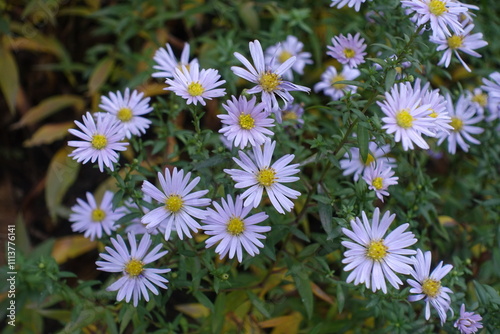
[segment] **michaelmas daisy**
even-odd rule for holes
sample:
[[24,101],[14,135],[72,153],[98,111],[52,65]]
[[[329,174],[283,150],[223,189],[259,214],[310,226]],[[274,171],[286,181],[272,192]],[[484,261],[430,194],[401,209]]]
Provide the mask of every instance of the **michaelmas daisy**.
[[370,190],[374,190],[377,196],[382,202],[384,201],[383,196],[389,196],[389,192],[387,190],[389,186],[398,184],[398,179],[400,178],[394,176],[395,173],[390,166],[386,166],[382,161],[377,164],[373,163],[365,169],[363,177],[364,180],[367,184]]
[[354,181],[357,181],[367,167],[374,163],[376,164],[383,163],[388,167],[395,167],[395,159],[387,156],[390,152],[390,145],[383,145],[379,147],[376,142],[370,141],[368,147],[369,151],[365,162],[361,157],[359,148],[355,147],[350,148],[349,152],[346,152],[342,160],[340,160],[340,165],[343,171],[343,175],[345,176],[353,174]]
[[332,66],[328,66],[324,73],[321,76],[321,81],[314,85],[314,91],[316,92],[323,91],[324,94],[328,96],[333,100],[339,100],[348,92],[356,93],[357,87],[353,85],[349,85],[344,83],[338,83],[336,82],[347,80],[353,80],[357,78],[361,73],[359,70],[350,68],[349,66],[344,66],[341,73],[338,73],[336,68]]
[[330,7],[338,6],[337,7],[337,8],[341,8],[347,5],[350,8],[354,7],[355,11],[357,11],[358,12],[362,3],[366,2],[366,0],[332,0]]
[[332,38],[332,42],[333,46],[326,46],[330,51],[327,52],[327,55],[331,56],[342,64],[350,66],[351,68],[355,68],[359,65],[365,62],[364,57],[366,54],[365,50],[367,46],[364,42],[365,40],[361,38],[358,32],[354,37],[349,33],[347,37],[343,35],[336,36]]
[[152,77],[172,78],[174,74],[176,68],[182,68],[182,66],[190,67],[193,63],[198,63],[198,59],[189,60],[190,47],[189,43],[185,43],[179,62],[177,59],[169,43],[164,46],[167,48],[160,48],[156,51],[153,59],[157,63],[152,67],[159,72],[152,73]]
[[268,48],[267,48],[265,53],[266,63],[273,66],[275,62],[278,66],[282,64],[291,57],[296,57],[296,60],[290,69],[283,73],[283,77],[289,80],[293,80],[293,71],[301,75],[303,74],[303,70],[306,64],[312,64],[311,53],[302,51],[304,44],[298,40],[294,35],[289,35],[286,40]]
[[465,308],[465,304],[462,304],[460,310],[460,315],[454,324],[454,327],[458,329],[461,334],[471,334],[475,333],[483,327],[481,322],[482,318],[479,314],[475,314],[474,312],[466,312]]

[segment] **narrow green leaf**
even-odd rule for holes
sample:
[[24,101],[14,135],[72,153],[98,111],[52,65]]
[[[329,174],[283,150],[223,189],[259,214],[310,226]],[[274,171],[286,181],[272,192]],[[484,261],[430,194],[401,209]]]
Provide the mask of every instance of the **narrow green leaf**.
[[106,81],[111,73],[115,63],[114,59],[110,57],[106,57],[98,63],[91,75],[88,84],[89,95],[93,95],[99,91],[102,86]]
[[11,53],[5,46],[0,44],[0,88],[5,98],[8,107],[11,114],[15,114],[15,106],[16,98],[19,88],[19,77],[18,68],[14,58]]
[[308,318],[312,318],[313,308],[313,295],[308,275],[306,270],[304,270],[303,266],[295,265],[291,270],[293,279],[294,279],[296,286],[307,313]]
[[357,129],[357,138],[360,151],[360,154],[362,161],[367,161],[369,152],[369,133],[368,129],[360,124],[358,124]]
[[257,310],[263,314],[266,318],[270,318],[272,316],[266,308],[264,303],[265,302],[260,299],[259,299],[257,295],[250,291],[247,291],[247,294],[250,300]]
[[197,290],[199,291],[195,291],[193,295],[201,304],[208,308],[213,312],[215,311],[215,307],[211,300],[204,294],[201,291]]
[[394,84],[396,77],[397,73],[396,69],[393,68],[388,71],[385,80],[385,91],[390,91],[391,88]]

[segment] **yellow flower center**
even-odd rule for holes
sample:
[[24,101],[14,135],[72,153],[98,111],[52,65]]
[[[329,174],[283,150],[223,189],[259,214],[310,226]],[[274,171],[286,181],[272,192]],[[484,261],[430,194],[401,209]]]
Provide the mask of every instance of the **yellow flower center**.
[[272,73],[268,71],[260,76],[259,83],[262,88],[265,92],[273,92],[281,82],[281,78],[275,73]]
[[99,134],[94,134],[91,141],[92,148],[93,147],[98,150],[100,150],[106,147],[107,145],[107,139],[105,135]]
[[425,279],[422,285],[422,290],[424,294],[432,298],[434,298],[440,293],[441,285],[440,281],[435,280],[430,278],[426,278],[428,279]]
[[349,48],[345,48],[343,51],[344,54],[346,58],[353,58],[355,55],[355,51],[353,49]]
[[432,109],[429,109],[427,110],[432,112],[429,114],[429,117],[433,118],[437,118],[439,114],[436,112],[435,111],[435,110],[431,108]]
[[241,234],[245,231],[245,225],[243,221],[239,218],[234,216],[229,219],[227,226],[227,232],[235,236],[239,236]]
[[365,166],[369,166],[371,163],[375,161],[375,159],[372,154],[368,153],[366,161],[363,162]]
[[289,52],[285,50],[283,51],[282,51],[278,58],[278,59],[280,63],[284,63],[287,60],[292,57],[292,54]]
[[189,84],[187,88],[188,93],[192,96],[198,96],[202,95],[205,90],[202,85],[198,82],[193,82]]
[[165,208],[169,211],[175,213],[179,211],[182,207],[183,206],[183,202],[182,198],[178,195],[169,195],[165,201]]
[[143,272],[144,264],[142,261],[135,259],[131,259],[130,261],[126,263],[124,270],[129,276],[136,277],[140,275]]
[[275,184],[276,177],[276,173],[274,169],[272,168],[265,168],[261,170],[260,170],[257,175],[257,180],[261,186],[271,186],[274,182]]
[[402,109],[396,116],[396,121],[397,125],[403,128],[407,129],[411,127],[412,127],[414,118],[413,117],[408,111],[407,109]]
[[286,112],[285,114],[284,112],[283,119],[286,120],[296,120],[298,119],[298,115],[294,112]]
[[429,10],[433,15],[437,16],[441,16],[443,13],[448,12],[445,2],[444,2],[440,0],[431,0],[429,4]]
[[448,45],[451,49],[456,49],[462,46],[463,42],[463,36],[456,35],[452,35],[454,36],[448,37],[447,41]]
[[133,116],[133,113],[131,109],[127,107],[123,107],[125,108],[121,108],[117,113],[117,117],[120,121],[125,122],[127,122],[131,120]]
[[93,222],[101,222],[105,219],[106,215],[105,211],[99,208],[97,208],[93,210],[91,214],[91,218]]
[[383,187],[383,178],[381,177],[377,177],[373,179],[372,183],[373,187],[374,187],[378,190],[382,189]]
[[452,116],[450,125],[453,127],[453,131],[458,132],[463,129],[463,121],[460,119]]
[[242,113],[239,117],[239,124],[242,129],[249,130],[255,127],[255,121],[253,117],[251,115]]
[[482,93],[481,93],[473,96],[471,100],[474,102],[478,103],[480,106],[485,107],[487,104],[487,98],[488,98],[486,94]]
[[183,67],[186,67],[186,69],[189,73],[190,65],[191,64],[183,64],[182,62],[178,62],[177,67],[177,68],[181,70],[181,72],[183,71]]
[[345,80],[345,77],[341,75],[336,75],[331,81],[332,86],[337,89],[340,90],[341,90],[345,89],[347,85],[345,84],[336,84],[336,82]]
[[387,254],[387,251],[388,247],[384,245],[383,240],[384,239],[376,241],[371,241],[368,247],[366,254],[367,257],[375,261],[379,261],[383,259],[384,259]]

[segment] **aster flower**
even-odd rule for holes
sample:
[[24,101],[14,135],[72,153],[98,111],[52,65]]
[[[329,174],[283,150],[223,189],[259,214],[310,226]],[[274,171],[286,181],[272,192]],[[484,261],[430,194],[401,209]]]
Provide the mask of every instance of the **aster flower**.
[[259,248],[265,247],[259,239],[266,239],[262,233],[268,232],[272,229],[268,226],[260,226],[255,224],[260,223],[268,218],[267,214],[260,212],[247,218],[251,208],[250,206],[245,207],[241,198],[237,195],[235,201],[229,194],[226,200],[221,198],[222,206],[215,202],[213,204],[216,210],[209,208],[207,210],[207,217],[202,221],[204,224],[202,228],[206,234],[211,236],[205,242],[207,248],[211,247],[220,242],[214,252],[219,253],[221,259],[229,253],[230,260],[236,255],[239,262],[242,262],[243,252],[243,247],[249,255],[254,256],[259,254]]
[[266,128],[274,126],[274,120],[268,117],[269,113],[264,111],[265,106],[264,103],[256,104],[256,97],[251,98],[248,102],[245,96],[241,96],[237,99],[233,95],[231,100],[227,100],[227,105],[223,104],[224,109],[229,113],[225,115],[216,115],[221,119],[223,124],[227,125],[219,130],[230,142],[234,141],[234,145],[244,149],[250,142],[251,146],[262,145],[266,140],[266,135],[271,136],[275,133]]
[[298,123],[294,126],[298,128],[299,128],[304,124],[304,120],[302,117],[304,113],[304,104],[302,103],[292,103],[294,104],[290,104],[285,108],[281,110],[281,116],[283,120],[286,120]]
[[339,100],[348,92],[356,93],[357,87],[355,86],[342,83],[335,83],[337,82],[347,80],[354,80],[360,75],[360,71],[356,69],[352,69],[348,66],[344,66],[342,71],[339,75],[336,68],[332,66],[328,66],[326,70],[321,76],[321,82],[315,84],[314,89],[315,92],[323,91],[324,94],[332,98],[332,100]]
[[184,66],[189,67],[194,64],[199,62],[196,58],[189,62],[190,47],[189,43],[185,43],[179,62],[177,59],[170,45],[171,44],[166,43],[165,48],[160,48],[156,51],[153,59],[156,63],[153,68],[159,71],[152,74],[153,77],[171,78],[174,77],[174,73],[176,68],[180,69]]
[[124,208],[120,207],[113,211],[112,205],[113,193],[110,191],[106,191],[103,196],[102,200],[98,205],[93,195],[89,192],[86,193],[87,202],[79,198],[77,200],[77,204],[70,208],[72,212],[68,220],[73,223],[71,228],[75,232],[83,232],[85,237],[90,239],[92,242],[97,237],[99,240],[103,235],[103,231],[107,235],[111,235],[112,231],[116,230],[118,226],[114,223],[124,216],[125,212]]
[[462,94],[459,98],[454,108],[450,95],[448,93],[446,97],[447,103],[447,109],[451,117],[450,125],[454,128],[449,134],[443,133],[438,133],[438,145],[442,144],[446,138],[448,142],[448,152],[451,154],[456,154],[457,143],[463,151],[468,152],[469,145],[466,141],[476,145],[480,144],[480,141],[470,135],[473,134],[481,134],[485,129],[473,125],[483,120],[483,116],[479,115],[476,115],[476,110],[467,100]]
[[83,140],[75,141],[69,141],[68,146],[77,148],[68,156],[84,164],[90,160],[93,164],[97,160],[100,172],[102,172],[104,165],[114,171],[114,163],[118,161],[119,155],[116,151],[125,151],[128,143],[120,142],[123,138],[120,123],[116,121],[115,117],[104,113],[96,113],[96,121],[88,111],[83,117],[83,124],[77,121],[74,122],[82,131],[71,129],[67,131]]
[[420,105],[421,98],[419,90],[415,91],[410,87],[402,83],[393,86],[390,92],[385,93],[386,100],[382,102],[377,102],[386,116],[381,119],[385,123],[382,127],[390,134],[395,132],[395,142],[401,142],[405,151],[409,149],[414,149],[413,143],[424,149],[429,149],[428,145],[422,137],[422,133],[434,138],[436,134],[432,131],[434,121],[432,117],[427,117],[431,113],[429,109],[431,105]]
[[127,235],[131,250],[119,234],[116,239],[112,238],[110,240],[114,248],[108,246],[104,247],[107,253],[100,253],[100,257],[106,261],[96,261],[97,269],[102,271],[118,273],[123,273],[122,277],[108,287],[106,291],[118,291],[117,298],[117,302],[125,299],[126,303],[133,299],[133,304],[136,308],[142,296],[146,301],[149,301],[149,295],[148,290],[157,296],[159,292],[155,285],[164,289],[168,289],[165,284],[169,281],[160,275],[171,271],[171,269],[166,269],[146,268],[147,265],[157,260],[169,252],[167,251],[158,252],[163,246],[161,243],[156,245],[150,252],[149,249],[152,243],[150,235],[146,233],[142,237],[138,246],[133,232]]
[[480,88],[476,88],[471,91],[466,91],[466,97],[470,104],[475,108],[476,108],[477,113],[481,115],[484,115],[485,109],[490,105],[489,100],[488,94],[487,94]]
[[484,84],[484,85],[480,87],[485,91],[487,91],[489,95],[489,98],[497,100],[497,99],[500,100],[500,74],[499,72],[495,72],[489,75],[491,80],[484,78],[482,80]]
[[339,9],[347,5],[350,8],[354,7],[355,11],[358,12],[362,3],[366,2],[366,0],[332,0],[332,2],[330,5],[330,7],[338,6],[336,7],[339,8]]
[[448,264],[443,266],[443,262],[440,262],[436,268],[430,274],[431,258],[431,252],[429,251],[425,252],[425,254],[418,248],[416,256],[411,258],[414,262],[414,269],[411,270],[411,274],[415,280],[411,279],[406,280],[411,287],[410,293],[416,294],[408,297],[409,302],[418,301],[424,299],[426,304],[425,309],[425,317],[427,321],[430,317],[430,304],[434,307],[438,313],[442,324],[446,321],[447,316],[446,314],[448,310],[454,311],[450,307],[451,300],[448,294],[453,293],[450,289],[441,285],[441,279],[454,267]]
[[333,46],[326,46],[330,51],[327,52],[327,55],[331,56],[342,64],[350,66],[351,68],[355,68],[359,65],[365,62],[364,57],[367,53],[363,52],[367,46],[364,42],[365,40],[361,38],[358,32],[354,37],[350,34],[346,37],[342,34],[331,39]]
[[259,40],[249,43],[250,51],[254,65],[251,64],[244,56],[237,52],[234,53],[235,57],[246,67],[246,69],[236,66],[232,66],[231,70],[238,76],[256,84],[257,85],[246,92],[250,94],[262,93],[262,100],[264,103],[267,111],[279,112],[280,107],[276,95],[284,100],[285,106],[294,100],[289,91],[299,91],[310,92],[309,88],[291,83],[291,82],[283,80],[283,76],[294,64],[298,58],[294,56],[290,57],[277,67],[273,63],[266,66],[263,51]]
[[380,163],[384,163],[388,167],[395,167],[396,160],[391,157],[387,157],[387,155],[390,151],[390,145],[384,145],[379,147],[376,142],[370,141],[368,146],[369,152],[366,161],[363,161],[360,154],[359,148],[355,147],[351,147],[349,153],[346,152],[343,159],[340,161],[340,165],[343,170],[343,175],[345,176],[353,174],[354,181],[357,181],[364,171],[366,167],[370,166],[373,163],[379,164]]
[[257,207],[261,200],[264,188],[265,189],[271,202],[278,212],[283,214],[293,208],[294,204],[290,199],[297,199],[300,193],[282,184],[298,181],[300,177],[292,176],[299,172],[298,164],[288,165],[296,157],[292,154],[285,155],[271,165],[272,156],[276,145],[275,141],[267,140],[262,148],[254,145],[253,150],[254,157],[250,158],[245,152],[239,151],[239,155],[240,159],[232,158],[243,170],[233,169],[224,169],[225,173],[229,174],[236,183],[235,188],[239,189],[251,187],[242,194],[241,198],[246,199],[244,203],[245,207],[250,206]]
[[460,315],[454,324],[454,327],[458,329],[461,334],[471,334],[475,333],[480,329],[484,327],[481,322],[482,318],[479,314],[475,314],[474,312],[465,312],[465,304],[462,304],[460,310]]
[[134,90],[130,96],[130,88],[126,88],[123,97],[119,90],[116,94],[111,92],[108,97],[104,96],[101,97],[101,103],[98,107],[114,116],[121,125],[125,136],[130,139],[132,135],[139,136],[145,133],[151,122],[151,121],[141,116],[151,112],[153,108],[149,106],[150,98],[142,99],[144,93]]
[[394,288],[398,289],[403,283],[395,273],[407,275],[411,270],[411,259],[406,256],[416,254],[413,250],[405,249],[418,241],[412,232],[404,232],[410,224],[406,223],[401,225],[391,232],[384,238],[390,225],[394,221],[395,215],[387,211],[380,220],[380,209],[376,208],[373,215],[371,223],[368,219],[366,213],[362,211],[362,221],[358,217],[350,222],[352,231],[346,228],[342,228],[343,233],[353,241],[342,241],[342,245],[348,249],[344,254],[344,258],[341,263],[347,264],[344,271],[352,271],[347,278],[347,283],[354,281],[355,285],[363,283],[374,292],[380,289],[387,294],[386,279]]
[[213,98],[223,96],[225,95],[225,88],[216,88],[218,87],[226,82],[225,80],[221,80],[217,70],[213,69],[202,69],[200,72],[198,63],[193,63],[188,69],[185,65],[180,69],[176,67],[174,74],[174,79],[167,79],[166,83],[171,86],[164,89],[167,90],[171,90],[177,95],[187,100],[185,103],[197,105],[198,102],[205,107],[206,103],[204,99],[210,100]]
[[461,57],[458,51],[461,51],[473,57],[479,58],[482,56],[474,50],[488,45],[488,43],[483,40],[483,33],[470,34],[475,25],[469,24],[462,33],[455,33],[448,37],[442,36],[431,36],[430,41],[436,44],[438,44],[437,51],[444,51],[442,57],[438,63],[438,66],[448,67],[451,61],[452,54],[454,53],[467,71],[471,72],[471,70]]
[[[158,227],[162,227],[160,224],[157,228],[150,229],[147,228],[146,225],[141,222],[141,218],[137,217],[130,220],[130,222],[127,226],[125,230],[126,234],[127,233],[131,232],[137,235],[147,233],[153,235],[160,233],[160,229]],[[149,208],[144,205],[139,206],[130,199],[125,202],[126,215],[134,213],[140,213],[141,217],[151,211]],[[147,203],[152,204],[152,199],[149,195],[144,195],[142,199]]]
[[311,53],[302,51],[304,44],[298,40],[295,36],[289,35],[285,41],[276,44],[266,49],[265,54],[266,63],[271,67],[275,67],[275,64],[279,66],[292,57],[296,57],[295,62],[287,71],[283,73],[283,77],[288,80],[293,80],[293,71],[294,71],[302,76],[305,65],[314,63],[311,58]]
[[192,237],[190,231],[196,232],[200,227],[199,223],[191,217],[201,219],[205,218],[206,214],[205,210],[198,209],[197,207],[206,207],[211,203],[210,199],[200,198],[209,192],[207,190],[203,190],[190,193],[200,181],[200,176],[189,182],[192,173],[188,172],[184,177],[184,171],[174,168],[172,173],[166,168],[164,175],[158,171],[158,179],[160,183],[161,190],[156,187],[148,181],[144,181],[142,188],[143,193],[151,197],[164,205],[149,212],[142,217],[141,222],[147,224],[147,228],[151,229],[161,225],[160,228],[165,229],[165,240],[169,239],[172,230],[174,227],[181,241],[185,234],[188,238]]
[[368,185],[369,189],[375,191],[377,197],[383,202],[383,196],[389,196],[388,187],[392,185],[398,184],[397,180],[400,178],[394,176],[395,172],[391,169],[393,168],[386,166],[382,161],[376,164],[372,163],[365,169],[364,173],[363,178]]

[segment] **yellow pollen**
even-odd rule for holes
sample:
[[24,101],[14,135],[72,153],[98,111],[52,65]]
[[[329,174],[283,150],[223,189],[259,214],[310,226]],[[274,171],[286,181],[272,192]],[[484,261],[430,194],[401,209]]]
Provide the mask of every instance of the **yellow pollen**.
[[117,113],[117,117],[120,121],[125,122],[127,122],[131,120],[133,116],[133,113],[131,109],[127,107],[123,107],[125,108],[121,108]]
[[298,115],[295,112],[292,111],[284,113],[283,118],[285,120],[296,120],[298,119]]
[[181,69],[181,73],[183,71],[183,67],[187,67],[186,68],[188,72],[190,68],[190,65],[188,64],[184,64],[180,62],[177,65],[177,67],[180,71]]
[[349,48],[345,48],[343,51],[344,54],[346,58],[353,58],[355,56],[355,52],[354,50]]
[[94,134],[91,141],[92,148],[93,147],[98,150],[100,150],[106,147],[107,145],[107,139],[105,135],[99,134]]
[[373,179],[372,183],[373,187],[374,187],[378,190],[382,189],[383,187],[383,178],[381,177],[375,177],[377,178]]
[[283,51],[282,51],[278,58],[278,59],[280,63],[284,63],[287,60],[292,57],[292,54],[289,52],[285,50]]
[[431,108],[432,109],[429,109],[427,110],[432,112],[429,115],[429,117],[434,118],[436,118],[440,115],[436,112],[435,111],[435,110]]
[[432,298],[435,298],[440,293],[441,285],[440,281],[435,280],[430,278],[426,278],[428,279],[425,279],[422,285],[422,292],[426,295]]
[[255,121],[253,117],[251,115],[242,113],[239,117],[239,124],[242,129],[249,130],[255,127]]
[[340,90],[341,90],[345,89],[347,85],[345,84],[336,84],[336,82],[345,80],[345,77],[341,75],[336,75],[331,81],[332,86],[337,89]]
[[429,10],[433,15],[437,16],[441,16],[443,13],[448,12],[445,2],[444,2],[440,0],[431,0],[429,4]]
[[365,166],[369,166],[371,163],[375,161],[375,159],[372,154],[368,153],[366,161],[363,162]]
[[366,254],[367,257],[371,259],[376,261],[380,261],[386,257],[388,247],[384,245],[383,240],[384,239],[376,241],[371,241],[368,247]]
[[272,168],[265,168],[261,170],[260,170],[257,175],[257,181],[258,181],[260,185],[268,187],[275,183],[276,177],[276,173],[274,169]]
[[268,71],[260,76],[259,83],[264,91],[270,93],[268,92],[273,92],[281,82],[281,77],[279,77],[276,73],[272,73]]
[[183,202],[182,198],[178,195],[169,195],[165,201],[165,208],[169,211],[175,213],[179,211],[183,206]]
[[192,96],[198,96],[202,95],[205,90],[202,85],[198,82],[193,82],[189,84],[187,88],[188,93]]
[[487,95],[483,93],[481,93],[473,96],[471,100],[474,102],[478,103],[480,106],[485,107],[487,104]]
[[453,131],[458,132],[463,129],[463,121],[460,119],[452,116],[450,125],[453,127]]
[[126,263],[124,270],[129,276],[136,277],[140,275],[143,272],[144,264],[142,261],[135,259],[131,259],[130,261]]
[[245,230],[245,225],[243,221],[239,218],[234,216],[229,219],[227,226],[227,232],[231,234],[231,235],[238,236],[244,232]]
[[412,127],[414,118],[413,117],[408,111],[407,109],[402,109],[396,116],[396,121],[397,125],[403,128],[407,129],[411,127]]
[[91,218],[93,222],[101,222],[105,219],[106,215],[105,211],[99,208],[97,208],[93,210],[91,214]]
[[448,45],[451,49],[456,49],[462,46],[463,42],[463,36],[456,35],[452,35],[454,36],[448,37],[447,41]]

